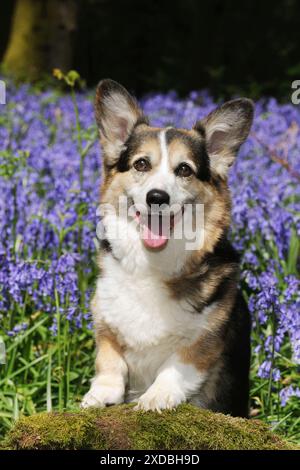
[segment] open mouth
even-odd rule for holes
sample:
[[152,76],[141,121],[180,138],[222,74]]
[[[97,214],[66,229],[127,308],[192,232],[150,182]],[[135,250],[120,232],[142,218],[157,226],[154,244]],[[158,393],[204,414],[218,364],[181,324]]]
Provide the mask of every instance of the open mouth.
[[181,219],[184,210],[183,208],[175,214],[171,213],[155,212],[148,212],[144,214],[136,210],[135,216],[135,220],[139,223],[140,227],[140,231],[141,237],[146,248],[153,250],[159,250],[163,248],[167,245],[168,241],[176,223]]

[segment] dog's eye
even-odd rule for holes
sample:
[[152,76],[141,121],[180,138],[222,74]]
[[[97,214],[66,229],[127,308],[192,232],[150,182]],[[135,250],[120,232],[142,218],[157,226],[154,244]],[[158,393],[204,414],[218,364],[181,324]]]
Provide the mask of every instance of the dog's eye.
[[134,162],[133,166],[137,171],[141,172],[145,172],[150,170],[151,168],[150,162],[146,159],[144,158],[140,158]]
[[187,177],[192,175],[193,174],[193,170],[192,169],[188,164],[184,163],[182,163],[176,168],[175,173],[177,176],[182,177]]

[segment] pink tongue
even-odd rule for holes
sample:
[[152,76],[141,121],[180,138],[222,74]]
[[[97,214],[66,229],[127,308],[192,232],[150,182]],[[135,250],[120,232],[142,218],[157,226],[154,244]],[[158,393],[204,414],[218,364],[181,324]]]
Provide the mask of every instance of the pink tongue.
[[168,238],[165,235],[161,234],[157,234],[152,232],[148,225],[143,225],[141,235],[145,245],[150,248],[159,248],[163,246],[168,242]]

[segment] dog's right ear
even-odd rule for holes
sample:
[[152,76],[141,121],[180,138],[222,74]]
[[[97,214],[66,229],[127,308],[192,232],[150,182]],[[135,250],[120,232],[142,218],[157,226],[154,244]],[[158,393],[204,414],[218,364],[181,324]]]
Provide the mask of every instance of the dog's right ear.
[[133,129],[138,123],[143,122],[147,123],[147,121],[138,105],[137,101],[129,94],[125,88],[113,80],[107,79],[100,81],[97,87],[95,103],[95,109],[96,121],[99,129],[100,139],[104,152],[104,157],[108,165],[112,165],[116,163],[121,153],[125,148],[124,144],[130,135]]

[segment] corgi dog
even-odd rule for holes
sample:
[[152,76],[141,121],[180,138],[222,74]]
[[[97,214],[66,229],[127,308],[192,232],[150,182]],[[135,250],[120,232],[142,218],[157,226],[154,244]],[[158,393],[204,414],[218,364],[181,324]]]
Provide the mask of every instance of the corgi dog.
[[82,407],[98,407],[132,401],[136,403],[136,409],[158,411],[174,408],[181,403],[188,401],[198,406],[234,416],[247,417],[249,396],[250,318],[246,304],[239,289],[239,257],[227,238],[230,221],[230,194],[227,182],[227,173],[241,145],[247,137],[253,120],[253,102],[248,99],[237,99],[227,102],[196,123],[191,130],[170,127],[162,128],[151,127],[135,99],[121,85],[107,78],[99,83],[96,94],[95,111],[103,154],[103,175],[100,204],[101,222],[101,238],[98,261],[100,273],[91,305],[93,315],[96,343],[96,374],[82,402]]

